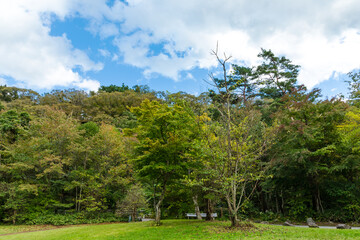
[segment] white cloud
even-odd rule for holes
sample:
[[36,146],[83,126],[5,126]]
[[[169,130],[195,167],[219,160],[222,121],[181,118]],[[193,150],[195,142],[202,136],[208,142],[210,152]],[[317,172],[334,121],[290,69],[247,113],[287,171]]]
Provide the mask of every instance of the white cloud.
[[76,82],[74,82],[74,85],[82,89],[88,89],[93,91],[97,91],[99,89],[100,85],[101,84],[97,81],[89,79],[82,79],[82,81]]
[[111,54],[108,50],[104,49],[98,49],[99,52],[101,56],[106,57],[110,57],[111,55]]
[[2,1],[0,4],[0,37],[0,74],[4,76],[13,78],[19,85],[39,89],[50,89],[56,86],[68,87],[79,86],[85,89],[92,90],[96,87],[95,80],[89,80],[82,77],[79,73],[90,71],[97,71],[102,69],[102,64],[94,63],[84,52],[74,48],[66,35],[56,37],[50,35],[50,25],[52,20],[55,16],[62,19],[74,13],[76,8],[82,1],[59,0],[55,1],[27,0],[28,1],[14,0],[11,1]]
[[118,61],[119,57],[117,54],[114,54],[112,58],[112,61],[116,61],[114,62]]
[[195,80],[194,76],[190,73],[188,72],[186,75],[187,80],[188,79]]
[[7,83],[5,79],[0,77],[0,86],[6,85]]
[[119,31],[115,24],[112,24],[109,23],[101,25],[100,30],[100,35],[102,38],[106,38],[117,35],[118,33],[119,35]]
[[219,41],[220,51],[230,54],[234,63],[252,65],[257,64],[259,60],[257,56],[261,47],[272,50],[279,55],[285,55],[295,63],[302,66],[299,78],[300,82],[312,87],[336,73],[345,73],[360,67],[360,1],[352,0],[271,0],[259,0],[255,1],[243,0],[214,1],[198,0],[167,1],[151,0],[128,0],[126,4],[116,0],[109,7],[106,0],[13,0],[0,2],[0,55],[0,75],[12,78],[27,86],[39,88],[51,88],[55,86],[81,86],[85,88],[96,88],[96,81],[83,77],[83,72],[101,70],[103,66],[93,61],[83,52],[74,48],[66,35],[55,37],[49,35],[51,24],[54,18],[65,20],[77,16],[89,20],[88,30],[103,40],[114,37],[114,43],[118,48],[119,52],[108,53],[99,51],[103,56],[108,55],[115,61],[120,61],[143,69],[145,77],[150,77],[159,74],[177,80],[187,75],[180,72],[197,68],[211,69],[218,63],[210,53]]
[[[178,79],[180,71],[191,69],[195,67],[208,68],[217,65],[209,53],[216,45],[219,40],[221,50],[231,54],[234,62],[252,65],[258,62],[257,55],[262,47],[273,50],[276,54],[285,55],[295,63],[303,66],[298,81],[311,87],[328,78],[335,72],[346,73],[360,66],[360,26],[360,1],[352,0],[321,0],[317,1],[307,0],[299,1],[293,0],[253,1],[237,0],[221,1],[189,0],[177,1],[135,0],[129,0],[127,6],[112,8],[112,15],[122,16],[120,30],[127,35],[118,36],[115,42],[123,56],[125,63],[145,69],[144,73],[148,75],[155,72],[174,79]],[[163,44],[163,49],[158,55],[152,55],[150,49],[153,44]]]

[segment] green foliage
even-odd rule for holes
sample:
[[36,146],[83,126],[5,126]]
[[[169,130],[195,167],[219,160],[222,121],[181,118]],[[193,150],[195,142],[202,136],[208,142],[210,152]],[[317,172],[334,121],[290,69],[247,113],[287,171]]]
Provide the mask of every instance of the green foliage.
[[83,136],[86,137],[92,137],[98,133],[100,128],[99,127],[95,122],[88,122],[84,124],[82,124],[79,128],[79,130],[84,130]]
[[30,121],[30,117],[28,113],[24,112],[23,112],[19,114],[14,110],[9,110],[9,111],[2,113],[0,113],[0,137],[5,141],[9,141],[7,142],[13,143],[22,135],[23,135],[28,127]]
[[291,93],[296,86],[297,78],[299,72],[300,66],[292,64],[291,61],[283,56],[282,57],[278,57],[270,50],[261,49],[261,53],[257,55],[263,59],[263,63],[257,67],[254,74],[254,78],[258,79],[256,84],[265,85],[260,89],[259,94],[261,98],[267,98],[276,99],[281,97],[288,93]]
[[124,190],[131,181],[130,167],[127,163],[125,148],[126,142],[122,135],[115,127],[107,125],[98,126],[91,122],[79,126],[75,120],[68,116],[62,111],[40,107],[30,123],[28,115],[11,112],[5,114],[7,120],[11,119],[10,123],[16,123],[20,126],[30,125],[27,129],[27,137],[17,139],[10,144],[6,144],[6,151],[1,151],[1,159],[0,172],[2,182],[1,186],[2,192],[0,198],[2,205],[2,220],[15,222],[22,221],[29,214],[45,212],[62,212],[66,210],[89,213],[110,208],[115,209],[116,201],[124,194]]
[[135,221],[137,217],[137,211],[141,208],[143,209],[147,207],[146,203],[145,194],[144,190],[143,190],[139,184],[134,184],[136,185],[131,186],[126,195],[124,199],[120,202],[119,203],[117,207],[117,215],[127,215],[131,214],[132,218],[132,221]]
[[97,214],[89,213],[84,213],[62,214],[51,214],[47,213],[43,214],[39,213],[35,213],[23,215],[19,221],[19,223],[30,225],[46,225],[46,224],[58,226],[63,225],[87,224],[92,224],[110,222],[125,222],[128,220],[127,218],[115,216],[114,214],[109,212],[110,213],[95,213]]
[[40,95],[36,92],[32,90],[19,88],[13,87],[7,87],[6,85],[4,86],[0,86],[0,101],[9,102],[14,101],[20,99],[26,99],[26,98],[31,100],[34,101],[38,99]]
[[118,86],[111,84],[113,85],[105,86],[101,86],[99,89],[100,92],[109,92],[107,93],[116,92],[124,92],[128,90],[130,90],[130,88],[123,83],[122,86]]
[[236,104],[240,103],[245,104],[255,96],[255,86],[251,83],[254,73],[252,68],[235,65],[232,65],[233,68],[230,76],[228,76],[226,80],[222,79],[214,78],[213,80],[217,88],[217,92],[213,90],[209,90],[209,96],[213,102],[218,102],[223,103],[227,97],[226,95],[229,95],[231,104]]
[[41,96],[31,90],[0,86],[0,221],[14,223],[26,222],[30,223],[70,224],[107,221],[114,221],[113,215],[96,217],[97,212],[114,212],[120,205],[127,213],[136,214],[138,208],[153,208],[158,223],[160,216],[182,218],[186,212],[211,212],[220,209],[236,223],[236,218],[260,217],[264,219],[279,218],[289,218],[301,220],[311,216],[319,220],[346,221],[360,221],[360,146],[359,73],[350,74],[350,101],[345,101],[339,97],[327,100],[320,99],[320,92],[317,88],[310,91],[296,82],[300,68],[284,56],[277,56],[269,50],[262,50],[259,56],[263,62],[258,66],[247,66],[233,65],[230,73],[225,69],[230,65],[229,58],[222,60],[215,54],[223,71],[223,79],[212,77],[216,89],[196,96],[182,92],[174,93],[156,93],[147,86],[102,86],[98,92],[89,93],[73,89],[52,91]]
[[154,176],[165,176],[167,182],[172,178],[176,178],[182,175],[182,173],[186,168],[186,162],[182,161],[181,154],[184,149],[190,144],[188,141],[191,136],[191,132],[192,116],[180,106],[176,105],[172,107],[167,106],[154,101],[145,100],[140,107],[134,108],[131,110],[136,114],[138,121],[138,126],[134,131],[137,133],[140,145],[137,146],[137,151],[141,153],[136,161],[136,164],[139,169],[140,176],[151,176],[157,178]]
[[350,95],[349,98],[349,103],[357,107],[359,107],[360,101],[360,72],[351,72],[347,74],[350,78],[347,82],[349,86]]
[[137,158],[134,162],[139,176],[145,182],[151,183],[154,187],[154,197],[158,193],[160,194],[156,203],[157,222],[160,223],[160,207],[165,195],[167,186],[174,183],[185,175],[187,168],[187,160],[183,155],[189,147],[193,136],[192,128],[195,123],[193,115],[184,108],[176,104],[172,106],[168,106],[155,101],[146,100],[138,107],[130,109],[137,116],[138,122],[138,126],[133,130],[137,135],[138,143],[136,147]]
[[87,121],[93,121],[99,124],[104,123],[115,125],[117,127],[122,128],[129,127],[133,127],[136,125],[135,118],[133,114],[129,112],[129,107],[136,107],[140,105],[143,100],[148,99],[153,100],[157,100],[153,93],[138,93],[134,91],[129,91],[122,92],[105,92],[99,93],[86,99],[83,109],[82,118]]
[[148,87],[150,86],[144,85],[135,85],[131,88],[136,92],[139,93],[143,93],[143,94],[152,92],[152,90]]
[[302,221],[308,217],[312,217],[314,213],[313,211],[308,208],[308,206],[312,203],[310,203],[308,198],[302,197],[298,197],[300,198],[295,198],[290,200],[288,203],[289,213],[289,217],[296,220],[301,221]]
[[105,92],[109,93],[116,92],[125,92],[131,90],[135,91],[137,93],[141,93],[143,94],[152,92],[149,87],[150,86],[144,85],[135,85],[131,88],[123,83],[122,84],[121,86],[112,85],[114,84],[107,86],[102,86],[99,88],[99,92]]

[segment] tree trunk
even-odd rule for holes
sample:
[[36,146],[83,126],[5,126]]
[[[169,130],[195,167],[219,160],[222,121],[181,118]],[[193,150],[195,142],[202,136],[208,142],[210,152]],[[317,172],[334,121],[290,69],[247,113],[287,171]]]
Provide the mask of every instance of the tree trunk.
[[153,184],[154,188],[153,193],[153,206],[155,210],[156,208],[156,186],[157,185]]
[[281,210],[282,214],[285,214],[285,203],[283,195],[283,191],[281,189]]
[[231,214],[230,218],[231,222],[231,227],[237,227],[239,226],[239,222],[237,218],[237,214],[235,213],[229,213]]
[[134,208],[132,212],[132,221],[135,222],[136,216],[136,208]]
[[202,220],[202,218],[198,202],[198,195],[195,194],[192,198],[194,203],[195,208],[195,212],[198,220]]
[[82,196],[82,188],[81,186],[79,191],[78,206],[78,211],[80,211]]
[[157,226],[160,225],[161,213],[161,201],[157,201],[159,202],[156,204],[155,212],[156,210],[155,223]]
[[324,211],[321,200],[320,195],[320,191],[318,186],[317,190],[318,194],[318,200],[319,208],[322,214],[323,212],[324,214]]
[[160,224],[161,214],[161,205],[164,198],[166,188],[166,184],[164,183],[162,190],[161,196],[160,197],[158,201],[155,206],[155,225],[159,226],[161,223]]
[[312,200],[313,210],[317,212],[319,212],[321,211],[320,206],[320,198],[319,185],[316,176],[311,176],[309,179],[309,184],[311,188]]
[[207,199],[207,205],[206,216],[206,220],[208,221],[212,221],[213,219],[212,215],[213,211],[212,203],[211,199]]
[[78,211],[78,207],[77,209],[78,203],[78,189],[76,186],[75,191],[76,195],[75,193],[76,197],[75,195],[76,198],[75,199],[75,211]]
[[13,215],[13,219],[12,220],[14,226],[16,223],[16,218],[17,212],[18,211],[14,210]]
[[229,216],[231,221],[231,227],[238,227],[239,225],[239,223],[237,217],[237,212],[236,203],[233,203],[233,205],[230,199],[230,197],[228,194],[226,198],[228,205]]

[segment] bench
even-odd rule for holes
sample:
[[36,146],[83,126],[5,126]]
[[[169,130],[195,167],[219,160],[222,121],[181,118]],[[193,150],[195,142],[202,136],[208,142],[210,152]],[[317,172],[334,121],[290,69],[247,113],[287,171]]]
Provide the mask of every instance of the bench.
[[[195,217],[196,219],[196,216],[197,218],[196,213],[186,213],[186,217],[189,219],[191,217]],[[202,218],[206,218],[207,214],[205,213],[200,213]],[[215,218],[217,217],[217,213],[212,213],[212,217]]]

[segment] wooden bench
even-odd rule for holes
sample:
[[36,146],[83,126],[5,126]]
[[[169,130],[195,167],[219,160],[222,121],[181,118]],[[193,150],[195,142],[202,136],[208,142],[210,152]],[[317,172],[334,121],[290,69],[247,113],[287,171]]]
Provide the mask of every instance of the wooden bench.
[[[196,216],[197,218],[196,213],[186,213],[186,217],[189,219],[191,217],[195,217],[196,219]],[[205,213],[200,213],[202,218],[206,218],[207,214]],[[212,213],[212,217],[215,218],[217,217],[217,213]]]

